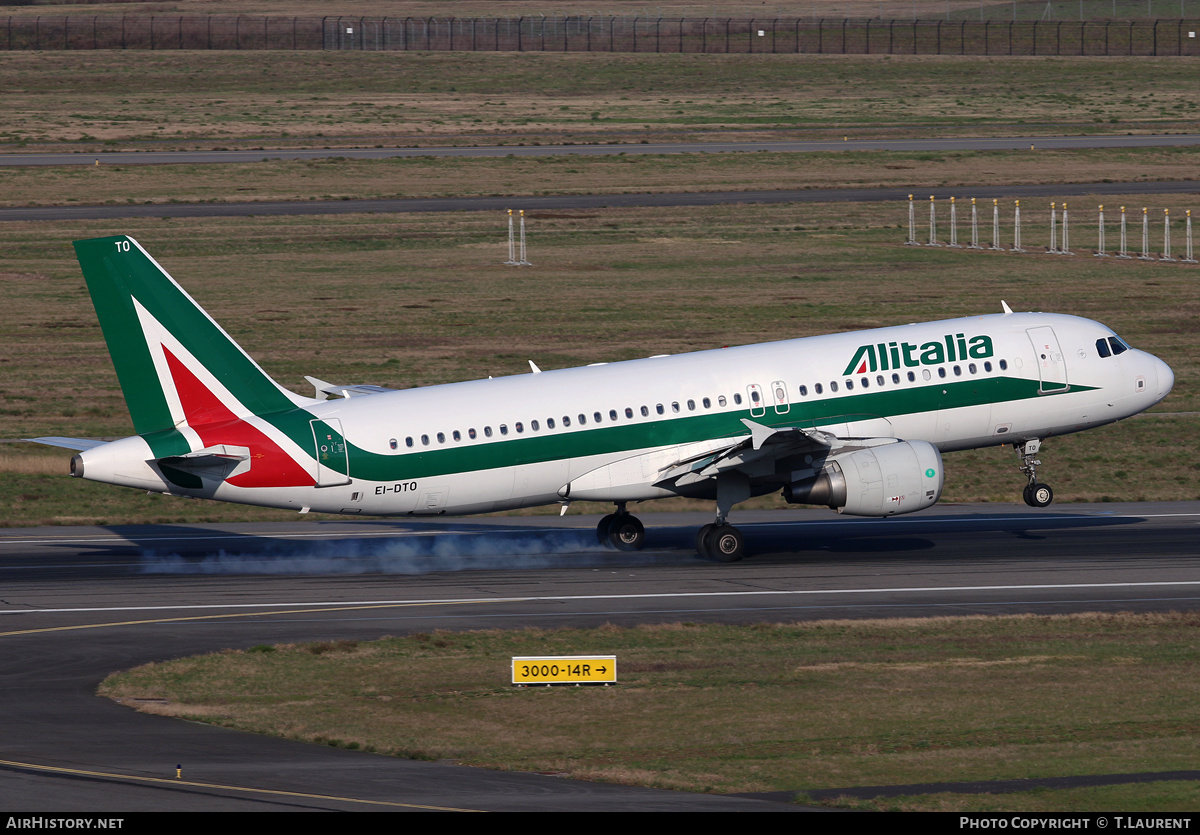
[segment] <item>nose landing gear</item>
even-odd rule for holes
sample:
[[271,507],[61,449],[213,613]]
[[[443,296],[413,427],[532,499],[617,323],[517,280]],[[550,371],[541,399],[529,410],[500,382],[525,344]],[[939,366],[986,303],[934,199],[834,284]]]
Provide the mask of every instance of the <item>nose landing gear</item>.
[[1047,485],[1037,481],[1036,469],[1042,462],[1035,457],[1040,449],[1040,439],[1034,439],[1015,444],[1014,449],[1022,456],[1021,472],[1027,476],[1028,482],[1023,491],[1023,499],[1027,505],[1037,508],[1045,507],[1051,504],[1053,500],[1053,490]]

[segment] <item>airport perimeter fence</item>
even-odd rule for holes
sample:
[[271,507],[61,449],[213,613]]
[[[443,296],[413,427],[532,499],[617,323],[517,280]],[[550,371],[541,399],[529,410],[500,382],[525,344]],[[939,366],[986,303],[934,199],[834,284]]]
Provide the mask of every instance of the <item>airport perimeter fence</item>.
[[1200,56],[1200,19],[995,21],[775,18],[679,18],[624,16],[532,16],[487,18],[347,17],[286,17],[239,15],[92,15],[72,16],[8,17],[0,36],[0,50],[158,49],[179,50],[523,51],[620,53],[982,55]]

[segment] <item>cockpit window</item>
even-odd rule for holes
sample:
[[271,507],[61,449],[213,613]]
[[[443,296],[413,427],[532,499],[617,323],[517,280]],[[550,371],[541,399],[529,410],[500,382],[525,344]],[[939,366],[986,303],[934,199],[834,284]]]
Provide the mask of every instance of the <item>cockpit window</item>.
[[1111,336],[1110,337],[1097,339],[1096,346],[1098,355],[1102,358],[1119,355],[1131,349],[1120,337]]

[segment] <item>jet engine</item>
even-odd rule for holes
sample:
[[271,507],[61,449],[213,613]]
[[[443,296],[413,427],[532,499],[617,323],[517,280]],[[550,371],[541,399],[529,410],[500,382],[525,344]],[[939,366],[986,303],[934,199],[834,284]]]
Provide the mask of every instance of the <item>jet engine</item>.
[[831,455],[817,471],[800,471],[793,473],[796,479],[784,488],[783,497],[790,503],[823,504],[842,513],[861,516],[886,516],[913,512],[932,506],[940,497],[944,483],[941,455],[935,446],[925,441],[900,441],[879,446],[862,448],[854,451]]

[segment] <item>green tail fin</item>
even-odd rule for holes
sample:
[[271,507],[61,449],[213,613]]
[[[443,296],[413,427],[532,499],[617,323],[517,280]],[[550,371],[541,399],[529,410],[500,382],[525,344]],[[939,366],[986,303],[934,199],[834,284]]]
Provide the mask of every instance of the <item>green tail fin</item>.
[[[168,430],[227,411],[239,418],[287,410],[312,401],[288,391],[275,383],[133,238],[122,235],[73,242],[136,432],[143,435]],[[186,404],[201,401],[211,404],[200,413]],[[199,390],[206,393],[206,399],[188,395]]]

